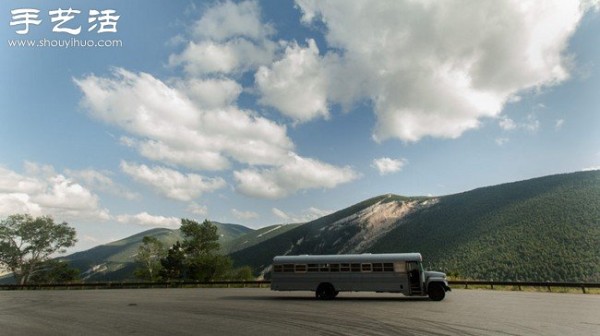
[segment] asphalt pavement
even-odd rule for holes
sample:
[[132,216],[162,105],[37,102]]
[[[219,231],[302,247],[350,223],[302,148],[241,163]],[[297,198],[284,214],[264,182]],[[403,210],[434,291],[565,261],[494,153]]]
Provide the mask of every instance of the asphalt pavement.
[[219,288],[202,289],[168,289],[0,291],[0,334],[5,336],[20,335],[267,335],[525,335],[600,335],[600,295],[517,292],[480,290],[452,290],[443,302],[434,302],[427,299],[406,297],[397,294],[357,293],[342,293],[333,301],[317,301],[311,292],[273,292],[268,289],[248,288],[231,289]]

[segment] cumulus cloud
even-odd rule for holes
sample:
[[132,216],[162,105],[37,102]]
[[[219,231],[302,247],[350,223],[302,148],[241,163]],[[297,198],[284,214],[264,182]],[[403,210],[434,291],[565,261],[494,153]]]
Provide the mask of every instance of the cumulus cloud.
[[240,38],[221,43],[212,41],[189,42],[187,48],[180,54],[174,54],[169,57],[169,66],[183,66],[184,70],[190,75],[198,76],[217,73],[226,74],[248,71],[270,62],[277,47],[274,43],[266,41],[264,45],[258,45],[248,40]]
[[271,25],[263,23],[261,19],[261,11],[257,1],[244,1],[236,4],[231,1],[226,1],[209,8],[205,11],[200,19],[193,25],[193,34],[196,39],[209,39],[217,41],[225,41],[233,37],[245,37],[256,41],[265,39],[274,33],[274,29]]
[[[237,171],[233,174],[238,182],[237,190],[247,195],[271,198],[285,197],[301,189],[322,188],[332,188],[339,184],[354,180],[358,175],[349,167],[337,167],[308,158],[303,158],[292,151],[294,145],[287,135],[286,127],[259,116],[254,112],[240,109],[235,106],[226,106],[213,109],[201,108],[202,104],[194,103],[187,94],[145,73],[136,74],[123,69],[113,69],[113,77],[98,77],[91,75],[74,81],[84,93],[82,103],[93,117],[121,128],[133,136],[121,137],[121,143],[138,150],[141,155],[152,160],[196,170],[222,170],[230,168],[232,160],[252,166],[269,166],[274,168],[250,168]],[[204,192],[210,192],[225,185],[223,179],[210,179],[197,175],[184,175],[173,169],[130,164],[125,162],[121,164],[122,170],[132,176],[138,181],[152,186],[163,195],[177,200],[188,201]],[[208,83],[216,88],[225,87],[235,88],[228,81]],[[230,100],[235,94],[225,94],[216,103]],[[199,187],[193,190],[187,182]],[[283,175],[291,173],[290,178]]]
[[122,160],[121,165],[122,171],[130,176],[135,180],[151,187],[161,194],[169,198],[182,201],[190,201],[198,197],[205,192],[210,192],[224,187],[227,183],[221,178],[207,178],[197,174],[184,174],[172,169],[157,166],[151,167],[141,164],[129,163]]
[[261,94],[260,103],[277,108],[280,112],[296,121],[302,122],[310,120],[319,116],[327,118],[329,114],[327,106],[327,80],[315,41],[311,39],[305,49],[294,43],[287,47],[283,59],[275,62],[269,67],[262,66],[255,75],[255,80]]
[[262,23],[260,9],[256,1],[245,1],[236,4],[230,1],[225,1],[207,9],[202,16],[194,25],[192,31],[192,39],[181,53],[171,55],[168,62],[172,66],[182,66],[188,75],[200,76],[214,73],[227,74],[243,72],[250,70],[271,62],[278,47],[276,43],[270,40],[269,36],[273,34],[274,30],[270,25]]
[[380,175],[385,175],[401,171],[406,164],[408,162],[404,159],[394,159],[386,157],[382,157],[384,158],[374,159],[371,166],[376,169],[377,169]]
[[56,173],[53,167],[40,165],[27,161],[24,175],[0,166],[0,215],[6,216],[18,213],[28,213],[34,216],[51,215],[60,220],[106,220],[110,218],[108,210],[101,208],[99,204],[99,198],[88,189],[62,174]]
[[89,188],[114,195],[131,200],[139,199],[140,195],[113,181],[108,175],[112,174],[109,172],[103,172],[92,169],[86,169],[84,170],[66,170],[65,173],[72,178]]
[[175,88],[183,92],[197,105],[201,108],[212,109],[226,107],[233,104],[235,102],[242,91],[242,87],[240,84],[233,80],[225,78],[209,78],[205,79],[195,78],[184,80],[174,80]]
[[116,220],[120,223],[125,224],[132,224],[145,227],[154,227],[174,229],[178,229],[180,226],[180,219],[173,217],[156,216],[148,214],[147,212],[142,212],[135,215],[122,215],[116,216]]
[[[142,73],[136,74],[123,69],[113,69],[113,77],[98,77],[91,75],[74,80],[84,94],[82,103],[93,117],[121,128],[137,138],[127,138],[127,143],[136,148],[143,156],[156,161],[163,161],[197,170],[217,170],[229,168],[230,158],[243,163],[252,164],[277,164],[293,148],[293,144],[286,134],[286,127],[256,115],[252,111],[241,110],[234,106],[228,106],[216,109],[201,109],[185,94],[148,74]],[[217,89],[221,87],[230,88],[235,87],[230,82],[218,83],[208,83]],[[228,100],[233,95],[225,93],[221,99]],[[205,104],[214,105],[215,101],[209,101]],[[202,99],[198,95],[194,99]]]
[[250,196],[271,199],[283,198],[300,190],[319,188],[333,188],[340,184],[349,182],[356,179],[360,176],[349,166],[343,167],[339,167],[308,158],[304,158],[290,152],[287,161],[283,164],[273,168],[257,169],[253,168],[236,171],[234,173],[234,177],[237,183],[236,189],[241,193]]
[[426,136],[448,138],[456,138],[466,131],[478,127],[482,118],[498,116],[505,104],[523,90],[554,85],[569,78],[568,57],[564,52],[570,39],[587,7],[576,1],[569,2],[560,0],[531,2],[505,1],[479,2],[455,1],[425,2],[405,1],[351,2],[340,6],[332,1],[296,0],[297,4],[302,11],[304,22],[308,24],[319,20],[327,26],[326,39],[331,49],[324,58],[330,83],[328,100],[345,104],[363,99],[372,100],[377,120],[373,136],[378,141],[394,138],[410,141],[417,141]]

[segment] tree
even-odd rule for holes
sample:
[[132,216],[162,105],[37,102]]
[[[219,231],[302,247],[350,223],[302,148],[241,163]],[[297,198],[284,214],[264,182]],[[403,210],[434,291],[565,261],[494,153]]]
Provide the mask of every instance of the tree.
[[159,278],[159,273],[162,267],[161,263],[161,259],[165,257],[167,253],[162,242],[155,237],[147,236],[143,236],[143,245],[139,246],[135,261],[142,265],[136,269],[134,273],[137,278],[152,281],[157,281]]
[[229,278],[231,280],[246,281],[255,279],[252,270],[249,266],[244,266],[242,267],[231,271]]
[[39,269],[43,262],[49,259],[52,254],[66,252],[65,248],[73,246],[76,241],[76,232],[74,228],[69,227],[67,223],[55,224],[53,219],[48,216],[43,216],[34,218],[27,214],[18,214],[7,217],[5,220],[0,221],[0,263],[3,264],[12,272],[15,279],[18,284],[26,284],[31,276]]
[[191,279],[201,281],[209,281],[224,278],[230,273],[232,266],[231,258],[217,254],[220,248],[218,230],[216,226],[206,219],[201,225],[194,220],[182,219],[181,231],[184,236],[184,241],[182,245],[185,255],[186,276]]
[[162,267],[159,272],[159,277],[167,281],[185,278],[185,268],[184,264],[185,260],[185,254],[183,248],[178,240],[167,252],[166,256],[159,261]]
[[205,220],[200,226],[196,221],[182,218],[180,230],[184,236],[185,239],[183,245],[182,245],[187,255],[193,258],[205,255],[210,255],[214,254],[219,250],[220,246],[219,241],[218,228],[208,220]]
[[37,271],[32,274],[29,279],[30,283],[44,284],[53,283],[64,283],[80,280],[80,270],[69,266],[68,262],[51,259],[41,263]]

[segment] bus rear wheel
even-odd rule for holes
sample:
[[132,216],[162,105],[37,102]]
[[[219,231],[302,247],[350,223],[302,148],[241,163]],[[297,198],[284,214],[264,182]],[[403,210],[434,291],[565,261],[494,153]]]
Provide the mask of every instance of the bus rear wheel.
[[324,300],[330,300],[334,299],[337,295],[338,292],[336,292],[334,286],[329,283],[321,283],[317,288],[315,292],[315,295],[317,299]]
[[444,299],[445,297],[445,291],[444,287],[440,284],[436,283],[432,283],[429,287],[428,292],[429,298],[434,301],[440,301]]

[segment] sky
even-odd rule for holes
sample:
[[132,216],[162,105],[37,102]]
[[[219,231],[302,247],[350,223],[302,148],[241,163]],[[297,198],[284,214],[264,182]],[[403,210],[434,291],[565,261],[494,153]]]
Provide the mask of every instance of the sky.
[[83,250],[156,227],[177,229],[181,218],[241,224],[254,229],[275,224],[309,221],[372,197],[389,193],[407,196],[442,196],[482,187],[548,175],[600,168],[600,10],[599,1],[313,1],[309,0],[229,1],[77,1],[3,0],[0,5],[0,219],[18,213],[49,215],[76,228],[79,241],[73,250]]

